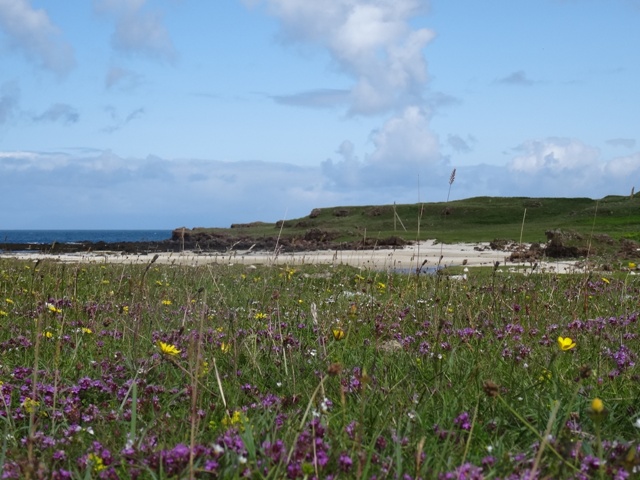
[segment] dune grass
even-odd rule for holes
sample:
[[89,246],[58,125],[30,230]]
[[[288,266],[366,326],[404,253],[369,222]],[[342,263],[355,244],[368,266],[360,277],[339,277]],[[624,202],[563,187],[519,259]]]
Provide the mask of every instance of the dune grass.
[[241,266],[117,265],[38,263],[0,260],[0,378],[2,395],[0,460],[1,478],[379,478],[625,478],[636,475],[640,417],[637,359],[640,280],[632,265],[604,276],[540,274],[527,276],[493,270],[471,275],[465,283],[442,276],[399,275],[339,266]]

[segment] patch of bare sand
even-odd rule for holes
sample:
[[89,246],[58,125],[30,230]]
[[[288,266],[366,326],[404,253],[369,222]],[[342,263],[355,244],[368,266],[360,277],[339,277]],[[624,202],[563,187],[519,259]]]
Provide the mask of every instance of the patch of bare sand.
[[[217,253],[211,252],[201,253],[189,251],[177,253],[159,253],[156,263],[198,266],[210,264],[240,264],[253,265],[266,264],[289,265],[316,264],[343,264],[379,270],[390,270],[413,271],[420,267],[433,270],[438,267],[448,267],[465,265],[469,267],[484,266],[493,266],[498,261],[501,269],[521,267],[533,268],[532,264],[518,264],[508,262],[510,252],[490,250],[487,243],[436,244],[432,239],[409,246],[393,249],[359,250],[325,250],[289,253],[281,252],[277,255],[271,252],[235,251],[227,253]],[[0,258],[15,258],[25,260],[47,259],[68,263],[98,263],[147,264],[153,259],[154,254],[133,255],[110,252],[77,253],[56,255],[37,253],[5,253],[0,254]],[[584,270],[574,261],[559,261],[555,262],[540,262],[536,268],[536,272],[558,273],[579,272]]]

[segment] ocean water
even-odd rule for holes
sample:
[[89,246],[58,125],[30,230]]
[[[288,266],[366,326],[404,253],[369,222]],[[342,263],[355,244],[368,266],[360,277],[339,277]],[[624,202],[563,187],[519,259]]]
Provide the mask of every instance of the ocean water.
[[50,244],[54,242],[59,243],[70,243],[87,241],[96,242],[102,241],[107,242],[124,242],[157,241],[167,240],[171,238],[172,230],[0,230],[0,243]]

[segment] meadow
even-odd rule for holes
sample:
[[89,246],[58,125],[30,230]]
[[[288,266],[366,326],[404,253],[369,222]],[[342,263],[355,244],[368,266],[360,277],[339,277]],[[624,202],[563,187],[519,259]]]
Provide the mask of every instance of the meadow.
[[606,274],[522,274],[494,269],[472,268],[466,281],[456,281],[445,275],[404,275],[337,265],[277,266],[212,265],[208,266],[35,263],[1,259],[0,264],[0,430],[0,478],[107,479],[213,478],[296,479],[431,479],[638,478],[640,428],[638,323],[640,278],[627,263]]

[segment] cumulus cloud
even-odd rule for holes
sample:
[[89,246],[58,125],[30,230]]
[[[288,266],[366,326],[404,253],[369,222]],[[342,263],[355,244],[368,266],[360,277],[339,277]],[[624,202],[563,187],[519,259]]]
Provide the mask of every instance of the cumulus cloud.
[[517,154],[508,163],[503,181],[510,184],[512,190],[516,190],[526,196],[558,196],[558,191],[564,197],[581,196],[599,198],[611,194],[623,194],[631,188],[628,182],[633,183],[640,175],[640,157],[637,153],[632,155],[607,159],[602,158],[600,150],[575,139],[563,138],[549,138],[525,142],[516,149]]
[[335,188],[353,187],[364,188],[404,188],[408,186],[416,187],[416,177],[428,171],[430,176],[440,176],[441,168],[447,163],[439,152],[439,140],[430,129],[428,113],[423,109],[413,106],[407,108],[399,115],[391,117],[381,128],[372,132],[371,141],[374,146],[373,152],[365,155],[363,162],[355,155],[353,145],[349,142],[343,142],[337,152],[342,159],[336,161],[329,159],[322,163],[324,173]]
[[50,107],[44,112],[41,114],[33,117],[33,120],[40,122],[60,122],[64,124],[69,124],[76,123],[79,119],[79,113],[75,108],[67,104],[57,103]]
[[597,148],[588,146],[576,139],[560,138],[553,138],[528,141],[519,146],[516,150],[522,153],[511,160],[508,167],[511,171],[531,175],[542,173],[554,177],[569,174],[573,176],[583,177],[587,175],[598,162],[600,153]]
[[631,182],[637,182],[640,186],[640,153],[636,153],[632,155],[614,158],[606,164],[605,171],[607,175],[621,180],[626,179]]
[[62,38],[59,28],[53,24],[45,11],[41,9],[35,9],[28,0],[0,0],[0,29],[4,31],[7,36],[12,47],[20,50],[30,59],[34,61],[40,66],[59,74],[67,74],[75,64],[73,48]]
[[168,31],[163,22],[162,12],[149,10],[146,6],[146,0],[94,0],[94,7],[97,12],[115,18],[115,30],[111,38],[113,48],[121,52],[139,54],[149,57],[172,61],[176,58],[176,52]]
[[434,38],[434,32],[424,28],[417,29],[411,26],[412,18],[425,12],[426,4],[425,0],[381,0],[374,2],[359,0],[335,0],[331,2],[312,2],[305,0],[263,0],[249,2],[266,4],[268,12],[280,20],[283,41],[309,43],[320,46],[328,51],[336,67],[353,78],[355,82],[349,93],[349,113],[354,114],[376,114],[408,105],[421,103],[424,88],[428,80],[427,65],[422,49]]

